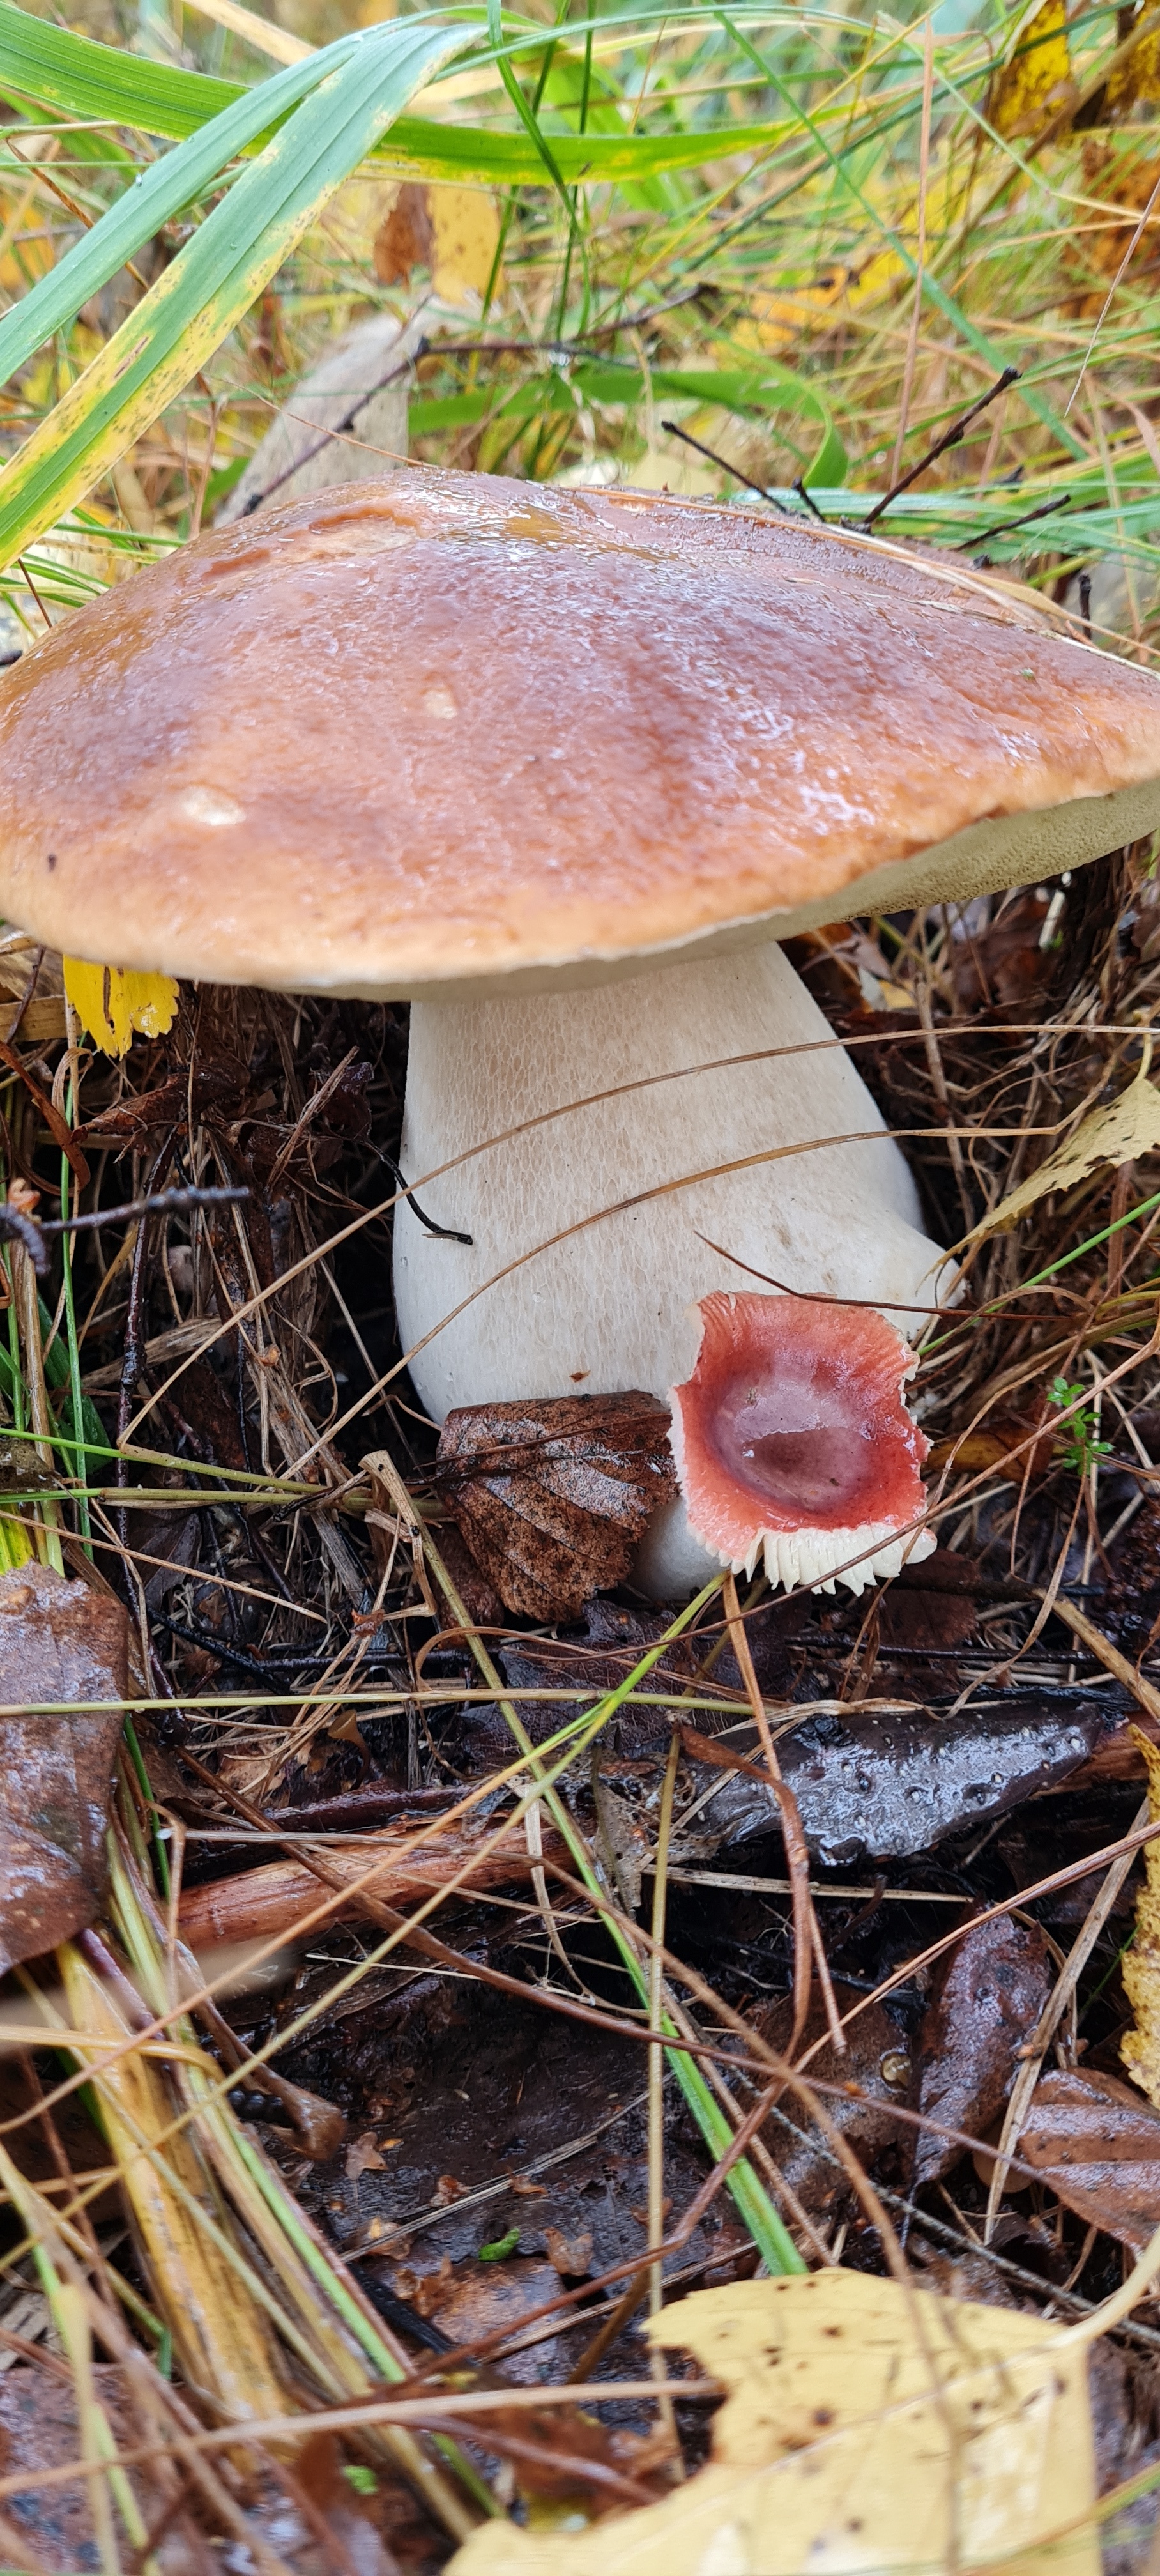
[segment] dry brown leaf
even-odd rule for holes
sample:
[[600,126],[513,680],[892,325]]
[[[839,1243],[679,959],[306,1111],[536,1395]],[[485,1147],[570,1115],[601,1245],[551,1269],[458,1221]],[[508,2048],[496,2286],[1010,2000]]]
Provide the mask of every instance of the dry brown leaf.
[[493,198],[486,190],[454,185],[405,184],[400,187],[390,211],[375,237],[373,259],[376,276],[385,284],[407,284],[415,268],[427,268],[436,294],[450,302],[461,301],[464,291],[482,297],[489,284],[499,242],[499,220]]
[[[1083,2352],[1060,2347],[1059,2330],[1024,2313],[904,2291],[893,2282],[833,2269],[694,2294],[650,2323],[653,2341],[687,2350],[727,2390],[727,2402],[714,2419],[711,2463],[662,2501],[584,2533],[534,2534],[494,2521],[475,2533],[452,2561],[447,2576],[772,2576],[802,2576],[802,2572],[1018,2565],[1020,2576],[1047,2576],[1059,2554],[1039,2544],[1064,2527],[1070,2576],[1098,2576],[1098,2543],[1070,2527],[1091,2513],[1096,2493]],[[941,2392],[930,2396],[930,2356],[936,2359]]]
[[1006,59],[992,81],[987,103],[987,118],[998,134],[1006,138],[1037,133],[1060,109],[1069,105],[1073,91],[1067,29],[1066,0],[1040,0],[1040,5],[1033,5],[1018,25]]
[[[1135,1936],[1121,1963],[1122,1982],[1134,2017],[1135,2028],[1125,2033],[1120,2044],[1120,2058],[1135,2081],[1153,2104],[1160,2108],[1160,1842],[1150,1842],[1144,1846],[1145,1882],[1137,1897]],[[1160,1823],[1160,1751],[1140,1728],[1132,1726],[1131,1738],[1146,1767],[1150,1819]]]
[[386,2159],[378,2150],[374,2131],[368,2130],[349,2144],[346,2154],[345,2168],[347,2180],[356,2180],[366,2171],[380,2172],[386,2170]]
[[676,1493],[675,1471],[668,1443],[669,1410],[650,1394],[633,1391],[456,1409],[448,1415],[440,1436],[436,1472],[438,1490],[475,1558],[508,1609],[539,1620],[574,1617],[594,1593],[620,1582],[629,1570],[636,1545],[653,1511]]
[[963,1242],[978,1243],[993,1233],[1010,1231],[1039,1200],[1050,1193],[1070,1190],[1100,1163],[1119,1166],[1156,1151],[1160,1144],[1160,1094],[1144,1067],[1116,1101],[1091,1112],[1064,1146],[984,1217]]
[[558,2275],[565,2278],[586,2278],[592,2269],[593,2236],[587,2231],[569,2235],[554,2225],[545,2229],[544,2241],[549,2261]]
[[[44,1952],[94,1921],[103,1894],[109,1804],[127,1686],[128,1620],[121,1603],[34,1562],[0,1578],[0,1705],[18,1705],[20,1713],[0,1718],[0,1770],[5,1785],[0,1827],[0,1969]],[[108,1709],[79,1706],[74,1713],[40,1714],[57,1703],[110,1702]]]
[[408,284],[413,270],[418,267],[431,268],[434,254],[434,230],[428,209],[428,190],[423,184],[407,182],[400,187],[390,210],[375,236],[373,251],[373,263],[376,276],[384,285]]
[[[1040,2078],[1017,2149],[1020,2157],[1083,2222],[1097,2226],[1139,2255],[1153,2235],[1160,2206],[1160,2116],[1133,2088],[1098,2070],[1054,2069]],[[1015,2174],[1008,2188],[1019,2189],[1022,2178]]]

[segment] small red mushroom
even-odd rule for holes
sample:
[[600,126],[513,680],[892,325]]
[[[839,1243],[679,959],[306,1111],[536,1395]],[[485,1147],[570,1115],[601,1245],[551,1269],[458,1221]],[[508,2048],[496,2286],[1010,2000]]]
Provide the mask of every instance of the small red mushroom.
[[834,1576],[854,1592],[933,1552],[934,1534],[912,1528],[925,1506],[919,1471],[930,1445],[901,1400],[903,1383],[916,1365],[913,1351],[886,1318],[874,1310],[792,1296],[717,1292],[699,1301],[703,1337],[691,1377],[673,1391],[672,1441],[690,1531],[717,1560],[750,1575],[762,1554],[770,1583],[835,1590]]

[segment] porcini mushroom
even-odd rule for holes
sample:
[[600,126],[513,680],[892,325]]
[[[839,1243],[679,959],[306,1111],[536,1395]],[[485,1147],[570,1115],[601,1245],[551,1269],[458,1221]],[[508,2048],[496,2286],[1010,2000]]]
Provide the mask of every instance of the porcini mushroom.
[[[454,1404],[640,1387],[665,1397],[694,1356],[690,1301],[739,1278],[714,1243],[787,1288],[904,1309],[930,1301],[933,1263],[911,1175],[861,1080],[775,943],[845,913],[958,899],[1080,865],[1160,822],[1160,686],[1143,672],[1030,626],[981,576],[813,526],[626,493],[582,494],[420,469],[285,506],[194,543],[77,613],[0,681],[0,907],[40,939],[105,962],[203,979],[414,1001],[403,1151],[406,1171],[430,1213],[471,1244],[433,1238],[405,1204],[396,1219],[397,1310],[420,1398],[439,1421]],[[672,1524],[652,1570],[662,1591],[694,1578],[703,1559]]]
[[760,1557],[772,1586],[834,1588],[836,1578],[855,1592],[929,1554],[936,1543],[930,1530],[914,1528],[925,1502],[919,1471],[930,1446],[902,1402],[902,1386],[917,1364],[912,1350],[888,1320],[874,1310],[782,1296],[716,1292],[698,1302],[702,1338],[691,1378],[675,1389],[671,1438],[692,1536],[720,1563],[751,1575]]

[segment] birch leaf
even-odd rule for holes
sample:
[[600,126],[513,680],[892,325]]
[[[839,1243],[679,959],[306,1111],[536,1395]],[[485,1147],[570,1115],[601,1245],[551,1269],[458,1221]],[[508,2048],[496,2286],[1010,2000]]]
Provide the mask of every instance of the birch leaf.
[[122,1056],[127,1052],[136,1031],[152,1038],[166,1033],[172,1024],[178,1004],[178,984],[167,975],[143,973],[67,958],[63,961],[65,993],[87,1032],[108,1056]]
[[1050,1193],[1070,1190],[1102,1162],[1117,1167],[1160,1149],[1160,1094],[1143,1069],[1114,1103],[1097,1108],[1084,1120],[1069,1141],[983,1218],[964,1242],[979,1242],[992,1233],[1010,1231],[1039,1200]]
[[[694,2294],[650,2324],[652,2340],[688,2351],[726,2390],[727,2402],[714,2419],[710,2464],[661,2501],[582,2533],[532,2534],[495,2521],[475,2532],[451,2563],[447,2576],[762,2576],[851,2571],[1018,2565],[1019,2576],[1047,2576],[1060,2562],[1049,2536],[1065,2530],[1068,2576],[1098,2576],[1099,2544],[1081,2525],[1096,2499],[1084,2356],[1059,2345],[1059,2330],[1028,2314],[903,2291],[893,2282],[835,2269]],[[931,2395],[931,2361],[941,2384]]]
[[[1121,2039],[1120,2056],[1131,2077],[1156,2107],[1160,2107],[1160,1839],[1144,1845],[1145,1881],[1136,1899],[1135,1938],[1125,1953],[1121,1965],[1122,1980],[1136,2026]],[[1135,1725],[1129,1730],[1136,1749],[1142,1756],[1147,1769],[1149,1817],[1160,1826],[1160,1749]]]
[[428,192],[435,241],[434,284],[437,293],[453,302],[466,289],[482,297],[488,286],[499,241],[499,216],[491,193],[476,188],[435,185]]

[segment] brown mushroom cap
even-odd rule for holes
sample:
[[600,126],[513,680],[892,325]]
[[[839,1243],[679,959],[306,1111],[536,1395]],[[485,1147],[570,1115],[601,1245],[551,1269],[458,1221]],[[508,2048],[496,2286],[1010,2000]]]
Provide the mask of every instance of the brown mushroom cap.
[[48,943],[103,962],[215,980],[386,996],[549,981],[794,931],[842,913],[986,891],[1082,863],[1160,823],[1160,683],[1139,670],[1021,623],[984,580],[808,526],[635,495],[591,495],[424,470],[296,502],[194,543],[80,611],[0,681],[0,912]]

